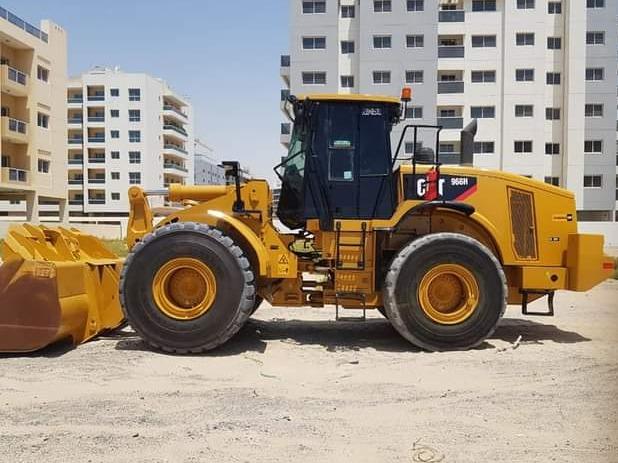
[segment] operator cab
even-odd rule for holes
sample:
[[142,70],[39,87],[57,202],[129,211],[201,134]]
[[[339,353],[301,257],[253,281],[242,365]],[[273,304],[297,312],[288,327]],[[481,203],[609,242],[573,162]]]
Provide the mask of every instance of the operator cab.
[[392,171],[391,130],[399,120],[401,112],[401,102],[398,98],[357,95],[318,95],[300,99],[291,97],[294,125],[288,155],[282,163],[275,168],[282,182],[277,216],[289,228],[304,228],[307,219],[319,219],[323,231],[332,229],[333,219],[358,219],[391,218],[396,207],[396,186]]

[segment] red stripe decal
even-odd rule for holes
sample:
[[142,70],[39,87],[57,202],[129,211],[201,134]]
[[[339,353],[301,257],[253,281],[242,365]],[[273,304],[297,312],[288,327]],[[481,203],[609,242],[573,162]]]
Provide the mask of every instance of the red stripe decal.
[[474,186],[470,188],[454,199],[457,201],[462,201],[466,199],[476,192],[477,190],[477,185],[474,185]]

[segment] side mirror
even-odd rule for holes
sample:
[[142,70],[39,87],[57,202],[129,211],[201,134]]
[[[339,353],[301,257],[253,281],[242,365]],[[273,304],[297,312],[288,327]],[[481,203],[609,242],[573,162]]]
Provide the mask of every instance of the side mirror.
[[478,124],[477,123],[477,119],[473,119],[461,132],[460,136],[461,156],[460,165],[466,165],[471,166],[473,165],[474,147],[474,137],[476,136]]

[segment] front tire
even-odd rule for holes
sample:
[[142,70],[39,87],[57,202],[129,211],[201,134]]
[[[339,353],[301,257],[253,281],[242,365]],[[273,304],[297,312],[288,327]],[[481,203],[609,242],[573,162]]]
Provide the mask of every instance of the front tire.
[[493,333],[507,306],[507,292],[506,279],[501,265],[489,249],[476,240],[467,236],[453,233],[438,233],[424,236],[410,243],[399,252],[391,264],[385,283],[384,300],[388,318],[399,333],[416,346],[429,351],[440,351],[472,348],[480,344]]
[[220,231],[201,224],[187,222],[172,224],[155,230],[134,247],[125,262],[120,281],[120,297],[124,313],[130,324],[143,339],[155,348],[174,353],[199,353],[216,348],[231,338],[243,325],[249,317],[255,302],[254,277],[248,260],[237,245]]

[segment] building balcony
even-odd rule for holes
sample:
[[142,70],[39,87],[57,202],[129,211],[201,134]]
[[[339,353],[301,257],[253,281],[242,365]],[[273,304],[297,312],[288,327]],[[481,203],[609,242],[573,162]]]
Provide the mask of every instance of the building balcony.
[[104,164],[105,162],[105,157],[103,156],[94,156],[88,158],[88,163],[95,164]]
[[70,125],[82,125],[83,123],[83,118],[81,117],[70,117],[67,119],[67,123]]
[[438,48],[438,58],[464,58],[465,52],[465,47],[462,45],[439,45]]
[[105,117],[103,116],[88,116],[87,120],[88,120],[89,123],[104,123],[105,121]]
[[80,206],[84,204],[84,200],[82,199],[69,199],[68,202],[70,206]]
[[452,152],[448,151],[450,152],[441,152],[439,153],[439,157],[438,159],[440,163],[444,164],[455,165],[459,165],[461,161],[461,156],[459,152]]
[[71,104],[76,105],[74,104],[79,104],[79,105],[83,104],[83,95],[69,95],[67,99],[67,103],[71,105]]
[[105,143],[105,136],[89,136],[88,138],[88,142],[91,143]]
[[465,22],[465,10],[443,10],[439,12],[439,22],[445,22],[449,23],[456,22]]
[[1,87],[2,92],[19,97],[23,97],[28,95],[29,87],[29,79],[26,73],[5,64],[1,66]]
[[441,126],[444,129],[463,129],[463,117],[437,117],[437,125]]
[[452,81],[446,81],[442,82],[438,81],[438,94],[453,94],[464,93],[464,82]]
[[75,145],[79,144],[79,145],[83,144],[83,138],[71,137],[72,138],[68,138],[68,144],[72,145],[71,144]]
[[173,131],[187,138],[188,134],[184,128],[171,124],[164,124],[163,127],[164,131]]
[[88,203],[91,205],[104,205],[106,204],[106,200],[103,198],[88,198]]
[[0,8],[0,17],[6,20],[15,26],[23,30],[32,36],[37,38],[46,43],[48,43],[48,34],[46,33],[7,10],[3,8]]
[[[188,169],[185,167],[181,165],[169,162],[165,162],[164,165],[164,173],[167,173],[174,174],[178,175],[179,171],[181,173],[188,173]],[[172,172],[167,172],[170,171]]]
[[87,100],[90,102],[98,102],[105,101],[105,97],[104,94],[90,94],[92,95],[87,95]]
[[188,153],[185,149],[180,146],[172,144],[166,143],[168,144],[164,144],[164,151],[170,152],[173,154],[179,154],[184,157],[185,157],[189,154]]
[[75,177],[73,178],[68,178],[68,184],[71,185],[83,185],[84,181],[82,177]]
[[29,185],[29,171],[21,169],[10,167],[2,167],[0,177],[0,183],[8,183],[24,185]]
[[74,157],[68,159],[68,164],[71,165],[83,165],[83,157]]
[[2,139],[13,143],[20,144],[28,144],[28,125],[26,122],[16,119],[10,117],[2,116]]
[[289,87],[290,79],[290,55],[281,55],[280,60],[280,74],[282,78],[286,83]]
[[188,120],[188,115],[183,112],[178,108],[174,106],[166,104],[164,104],[163,107],[164,115],[170,116],[172,117],[176,117],[180,116],[181,119],[185,121]]
[[104,178],[96,177],[94,178],[88,178],[88,184],[104,184],[106,183],[106,179]]

